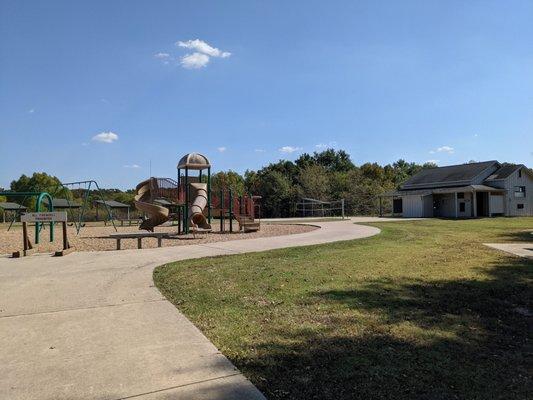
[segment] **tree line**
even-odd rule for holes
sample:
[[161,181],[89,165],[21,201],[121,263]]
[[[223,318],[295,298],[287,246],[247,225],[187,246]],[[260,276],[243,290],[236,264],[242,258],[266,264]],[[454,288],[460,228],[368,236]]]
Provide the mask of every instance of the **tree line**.
[[[423,169],[437,167],[432,163],[419,164],[402,160],[382,166],[377,163],[367,163],[357,166],[352,162],[348,153],[343,150],[328,149],[314,154],[304,153],[294,161],[282,160],[268,165],[256,171],[248,170],[242,176],[233,171],[219,172],[213,176],[213,187],[229,186],[238,193],[245,192],[261,196],[261,212],[263,217],[288,217],[297,216],[296,204],[304,197],[325,201],[345,200],[345,211],[347,215],[376,215],[379,211],[379,195],[396,189],[410,177]],[[384,206],[390,208],[390,204],[385,201]]]

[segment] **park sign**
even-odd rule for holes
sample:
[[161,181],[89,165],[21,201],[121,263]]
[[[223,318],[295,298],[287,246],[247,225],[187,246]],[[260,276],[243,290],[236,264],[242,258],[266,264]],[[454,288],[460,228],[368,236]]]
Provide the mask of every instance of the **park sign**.
[[21,216],[21,221],[24,222],[67,222],[67,212],[63,211],[58,212],[34,212],[26,213]]

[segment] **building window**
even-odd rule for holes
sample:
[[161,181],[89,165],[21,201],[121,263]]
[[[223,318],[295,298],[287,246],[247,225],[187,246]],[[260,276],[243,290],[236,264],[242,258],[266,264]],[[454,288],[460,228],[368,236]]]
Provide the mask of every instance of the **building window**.
[[393,213],[395,214],[399,214],[403,213],[403,202],[401,198],[397,199],[394,199],[393,202]]
[[517,197],[525,197],[526,187],[524,186],[515,186],[514,189],[514,196]]
[[457,198],[460,199],[464,199],[464,193],[460,192],[462,193],[457,193]]
[[459,211],[461,212],[465,212],[465,204],[464,202],[460,202],[459,205]]
[[524,209],[524,204],[520,203],[518,204],[517,205],[517,209]]
[[521,178],[522,176],[522,171],[520,168],[518,171],[518,177]]

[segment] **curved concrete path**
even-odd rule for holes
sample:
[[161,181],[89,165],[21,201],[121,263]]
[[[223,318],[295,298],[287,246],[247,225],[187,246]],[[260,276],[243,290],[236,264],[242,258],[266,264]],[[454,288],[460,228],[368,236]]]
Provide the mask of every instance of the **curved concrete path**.
[[209,244],[138,250],[74,253],[60,259],[40,254],[20,259],[0,258],[0,399],[7,399],[192,399],[264,399],[261,393],[219,352],[217,348],[154,287],[152,273],[156,266],[173,261],[211,256],[251,252],[361,238],[379,233],[379,229],[355,224],[349,221],[315,223],[322,229],[295,235],[223,242]]

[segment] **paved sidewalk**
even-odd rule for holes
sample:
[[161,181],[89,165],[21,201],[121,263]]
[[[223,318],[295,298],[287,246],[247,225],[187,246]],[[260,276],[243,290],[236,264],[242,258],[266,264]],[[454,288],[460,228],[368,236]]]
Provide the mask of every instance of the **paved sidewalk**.
[[157,266],[171,261],[316,244],[367,237],[379,233],[379,229],[354,224],[347,221],[315,223],[322,229],[295,235],[197,245],[157,248],[153,249],[74,253],[62,258],[38,255],[20,259],[0,258],[0,399],[42,399],[46,400],[75,399],[209,399],[265,399],[262,395],[218,350],[206,337],[169,302],[165,300],[153,284],[152,271]]
[[523,243],[484,243],[484,245],[502,251],[521,257],[529,258],[533,258],[533,244],[525,242]]

